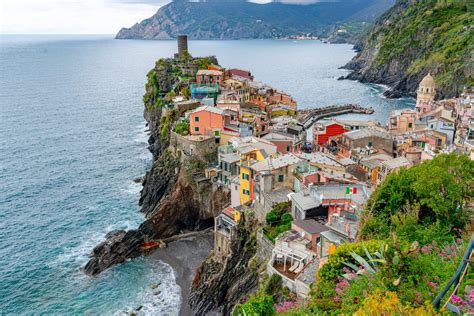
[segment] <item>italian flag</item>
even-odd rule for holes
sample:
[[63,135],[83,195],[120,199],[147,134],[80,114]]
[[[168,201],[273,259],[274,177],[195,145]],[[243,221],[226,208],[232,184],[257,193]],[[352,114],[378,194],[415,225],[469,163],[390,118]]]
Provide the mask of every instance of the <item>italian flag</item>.
[[346,194],[357,194],[357,188],[355,187],[346,187]]

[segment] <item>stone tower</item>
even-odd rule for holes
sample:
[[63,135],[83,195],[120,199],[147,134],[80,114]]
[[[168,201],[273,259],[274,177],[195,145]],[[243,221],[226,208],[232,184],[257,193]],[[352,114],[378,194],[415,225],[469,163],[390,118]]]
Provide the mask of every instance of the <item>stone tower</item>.
[[421,113],[431,110],[431,106],[435,99],[436,91],[436,87],[434,79],[429,72],[422,80],[419,85],[417,92],[417,97],[416,108],[420,114]]
[[178,47],[178,55],[180,58],[184,56],[185,52],[189,51],[188,50],[188,45],[187,36],[185,35],[180,35],[177,37]]

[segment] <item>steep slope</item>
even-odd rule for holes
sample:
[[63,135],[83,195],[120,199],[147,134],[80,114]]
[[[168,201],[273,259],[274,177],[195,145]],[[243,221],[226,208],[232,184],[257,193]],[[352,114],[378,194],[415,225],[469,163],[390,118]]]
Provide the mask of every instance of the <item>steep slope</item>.
[[321,2],[309,5],[295,5],[276,2],[265,4],[250,3],[245,0],[221,0],[199,1],[175,0],[161,8],[152,17],[134,25],[130,28],[124,28],[119,31],[116,38],[121,39],[166,39],[173,38],[180,34],[186,34],[192,39],[231,39],[254,38],[268,38],[305,33],[311,33],[315,35],[324,36],[338,23],[348,22],[352,23],[372,21],[391,6],[395,0],[354,0]]
[[465,84],[474,84],[473,48],[474,38],[474,31],[473,2],[469,0],[427,0],[423,1],[411,0],[398,0],[394,7],[380,17],[370,31],[356,44],[356,48],[363,49],[345,67],[354,71],[347,78],[368,82],[386,84],[392,87],[394,94],[405,93],[414,95],[418,84],[424,75],[430,72],[434,75],[438,90],[438,98],[456,96]]
[[[178,156],[170,151],[170,125],[178,119],[179,115],[174,111],[165,111],[165,107],[160,105],[164,95],[172,90],[179,88],[180,84],[179,74],[172,59],[162,59],[156,63],[154,68],[148,73],[148,80],[146,86],[146,92],[143,99],[145,107],[144,114],[150,132],[149,149],[153,156],[153,165],[144,177],[139,205],[145,216],[145,220],[137,229],[113,231],[105,236],[105,240],[94,248],[89,261],[84,268],[85,272],[90,275],[96,275],[114,265],[139,256],[147,252],[143,245],[149,241],[163,239],[184,232],[200,230],[213,225],[213,219],[230,201],[230,192],[220,187],[215,189],[210,181],[195,182],[188,174],[197,170],[192,170],[186,162],[182,162]],[[188,69],[190,64],[199,63],[203,60],[217,64],[217,60],[213,57],[193,58],[185,65]],[[197,157],[191,156],[189,162],[194,161]]]

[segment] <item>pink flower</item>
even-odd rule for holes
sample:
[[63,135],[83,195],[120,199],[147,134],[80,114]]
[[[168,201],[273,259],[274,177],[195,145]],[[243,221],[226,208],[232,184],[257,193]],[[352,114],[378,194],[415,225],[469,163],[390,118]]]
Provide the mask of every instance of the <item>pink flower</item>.
[[431,246],[436,246],[437,245],[437,241],[435,240],[433,240],[431,244],[433,245]]
[[437,284],[431,281],[428,283],[429,286],[433,288],[437,288],[439,286]]
[[421,250],[423,254],[430,253],[433,247],[431,246],[433,245],[426,245],[422,247]]
[[469,295],[469,302],[470,304],[474,304],[474,289],[471,289]]
[[423,302],[422,294],[420,292],[416,292],[415,297],[415,303],[420,304],[424,303]]
[[459,244],[460,244],[464,241],[460,238],[457,238],[456,242]]
[[458,296],[453,294],[451,297],[451,302],[452,300],[453,304],[460,305],[464,305],[466,303],[462,298]]

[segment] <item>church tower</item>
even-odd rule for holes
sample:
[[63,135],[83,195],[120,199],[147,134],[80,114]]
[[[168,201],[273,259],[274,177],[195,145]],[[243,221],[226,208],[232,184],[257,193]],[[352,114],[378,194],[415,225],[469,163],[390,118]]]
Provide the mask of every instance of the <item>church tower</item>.
[[431,106],[434,101],[436,93],[436,87],[434,79],[429,72],[422,80],[419,85],[417,92],[417,97],[416,108],[419,113],[423,113],[431,110]]

